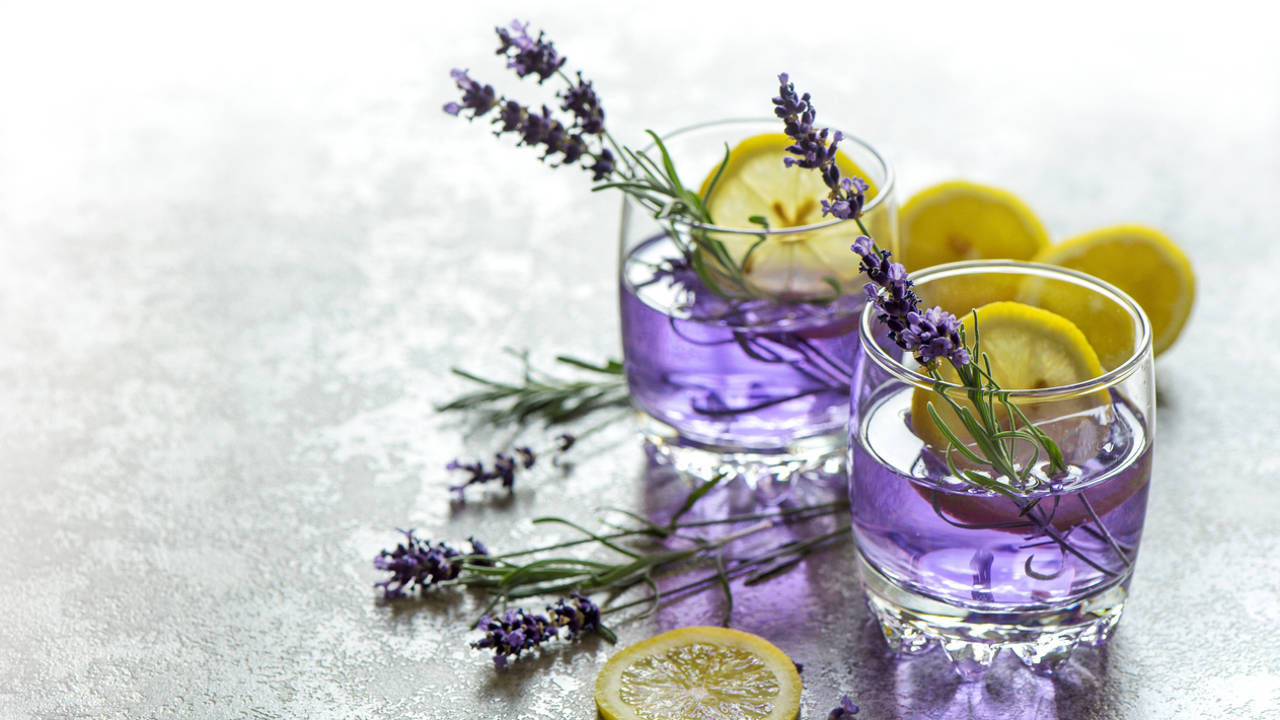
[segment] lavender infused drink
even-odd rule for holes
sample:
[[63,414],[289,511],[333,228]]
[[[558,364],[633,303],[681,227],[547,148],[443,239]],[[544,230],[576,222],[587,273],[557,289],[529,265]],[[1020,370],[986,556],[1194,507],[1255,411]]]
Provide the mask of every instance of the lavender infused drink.
[[[1017,263],[981,262],[941,266],[913,275],[915,293],[969,319],[956,325],[964,337],[981,339],[982,367],[1001,387],[981,410],[983,393],[953,384],[954,374],[926,370],[892,341],[874,308],[863,318],[850,425],[852,522],[866,595],[891,647],[912,654],[940,644],[964,678],[978,678],[1000,650],[1007,647],[1036,671],[1053,672],[1077,645],[1105,643],[1122,613],[1145,519],[1155,429],[1150,334],[1145,317],[1129,297],[1095,279],[1061,269]],[[989,410],[994,433],[970,432],[968,421]],[[1009,473],[996,472],[1003,456]]]
[[676,432],[683,443],[737,452],[775,452],[801,443],[807,438],[828,436],[842,430],[847,420],[848,384],[857,343],[856,325],[863,298],[846,294],[825,305],[724,298],[709,290],[682,260],[672,257],[673,245],[660,236],[636,248],[624,262],[621,292],[622,327],[628,380],[634,404],[654,421]]
[[[781,133],[778,120],[743,120],[713,123],[672,133],[662,140],[678,176],[707,176],[698,194],[715,225],[654,217],[654,209],[629,197],[623,208],[620,297],[624,358],[629,389],[648,440],[680,469],[706,479],[717,474],[743,475],[749,481],[791,478],[807,469],[838,470],[845,462],[843,429],[848,419],[848,385],[857,346],[857,322],[865,299],[858,259],[847,248],[860,231],[855,223],[822,215],[830,192],[819,174],[786,167],[793,138]],[[863,217],[890,241],[897,233],[890,169],[869,145],[844,136],[832,159],[847,172],[865,175]]]

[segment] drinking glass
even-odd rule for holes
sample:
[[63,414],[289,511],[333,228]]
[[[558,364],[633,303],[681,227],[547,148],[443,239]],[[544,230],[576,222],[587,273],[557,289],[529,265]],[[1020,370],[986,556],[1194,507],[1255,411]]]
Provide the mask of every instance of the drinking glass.
[[[806,470],[836,471],[843,467],[849,380],[858,342],[858,318],[864,301],[857,257],[848,248],[860,232],[855,222],[822,217],[819,196],[794,216],[805,224],[755,229],[722,227],[653,217],[657,209],[628,197],[623,204],[620,245],[620,301],[625,370],[633,405],[641,414],[643,434],[662,457],[695,477],[738,475],[752,482],[767,478],[785,481]],[[716,121],[671,133],[662,139],[683,182],[694,191],[742,139],[783,130],[779,119]],[[871,186],[862,219],[884,247],[893,247],[897,231],[892,170],[877,151],[861,140],[846,134],[838,148],[865,173]],[[744,280],[736,283],[703,249],[708,241],[718,241],[744,261]],[[816,170],[784,167],[779,156],[779,173],[812,173]]]
[[[892,649],[912,655],[940,645],[964,679],[980,678],[1001,649],[1008,648],[1037,673],[1052,674],[1078,645],[1100,645],[1109,638],[1124,608],[1144,522],[1155,433],[1154,382],[1150,326],[1142,310],[1128,295],[1101,280],[1068,269],[1006,261],[974,261],[935,266],[911,275],[923,309],[937,305],[963,319],[971,309],[994,301],[1011,300],[1053,311],[1076,324],[1097,354],[1102,374],[1071,386],[1010,389],[1009,400],[1060,446],[1068,470],[1054,473],[1029,441],[1015,440],[1017,469],[1033,471],[1023,488],[1004,494],[984,489],[957,476],[967,471],[992,474],[953,451],[950,465],[935,420],[918,412],[939,387],[909,355],[892,343],[872,307],[865,310],[860,321],[861,348],[854,369],[849,437],[851,514],[861,579],[868,603]],[[942,388],[963,399],[963,392],[943,383]]]

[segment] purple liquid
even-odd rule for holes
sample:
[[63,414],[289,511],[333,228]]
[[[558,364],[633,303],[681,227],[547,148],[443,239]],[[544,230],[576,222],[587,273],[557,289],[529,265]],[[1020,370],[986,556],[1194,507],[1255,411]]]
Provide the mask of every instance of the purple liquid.
[[[1127,584],[1137,552],[1144,520],[1151,463],[1151,447],[1142,418],[1121,397],[1115,396],[1108,423],[1072,421],[1076,427],[1092,426],[1096,433],[1076,432],[1077,447],[1062,446],[1072,469],[1060,492],[1041,490],[1018,500],[975,489],[949,478],[934,454],[915,439],[909,428],[910,389],[899,389],[868,402],[867,412],[851,438],[852,465],[850,493],[853,529],[860,551],[867,562],[897,586],[947,603],[977,610],[996,611],[1058,605],[1092,595],[1116,584]],[[1039,502],[1028,514],[1020,511],[1038,497]]]
[[640,410],[675,429],[684,442],[729,451],[779,452],[798,439],[840,432],[848,420],[848,379],[857,347],[857,323],[863,300],[860,292],[848,294],[829,304],[789,303],[760,300],[731,300],[713,294],[678,260],[680,254],[664,236],[643,242],[624,259],[620,292],[622,331],[627,377],[633,401]]

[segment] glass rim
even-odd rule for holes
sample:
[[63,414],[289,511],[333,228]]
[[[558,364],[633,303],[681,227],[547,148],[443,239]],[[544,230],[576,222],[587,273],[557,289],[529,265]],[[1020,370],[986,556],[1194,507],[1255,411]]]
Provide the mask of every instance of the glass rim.
[[[1012,274],[1049,276],[1089,288],[1108,298],[1125,310],[1133,321],[1136,339],[1135,348],[1124,362],[1098,376],[1074,384],[1044,388],[1007,390],[1009,397],[1051,400],[1076,397],[1113,386],[1127,379],[1140,369],[1152,352],[1152,334],[1150,322],[1143,310],[1131,296],[1108,282],[1074,269],[1039,263],[1011,260],[969,260],[936,265],[913,272],[908,275],[913,284],[960,275],[971,275],[978,271],[1008,272]],[[879,366],[900,380],[920,388],[933,389],[940,383],[906,366],[885,352],[871,332],[875,306],[869,301],[863,309],[859,325],[860,351],[865,353]],[[941,386],[948,390],[966,390],[965,386],[942,381]]]
[[[801,226],[785,228],[757,229],[721,226],[696,222],[681,218],[665,218],[673,223],[692,228],[716,233],[757,236],[778,236],[813,232],[849,223],[857,224],[856,220],[835,218]],[[848,141],[859,146],[873,157],[884,173],[884,179],[878,186],[876,194],[862,208],[863,215],[885,203],[891,195],[895,180],[892,167],[881,153],[871,144],[859,137],[841,131],[841,143]],[[780,123],[779,118],[747,117],[736,117],[702,122],[673,130],[660,136],[664,143],[669,139],[708,128],[729,125],[742,125],[754,123]],[[650,204],[625,194],[626,201],[644,205],[652,209]],[[641,150],[647,152],[656,149],[656,144],[651,142]]]

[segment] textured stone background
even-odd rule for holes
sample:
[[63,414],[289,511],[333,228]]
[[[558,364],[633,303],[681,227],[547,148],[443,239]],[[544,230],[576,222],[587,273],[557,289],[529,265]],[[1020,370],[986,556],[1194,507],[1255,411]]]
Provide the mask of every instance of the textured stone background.
[[[849,546],[816,559],[771,587],[740,594],[735,624],[770,637],[806,666],[803,718],[821,718],[842,691],[855,696],[869,718],[1280,718],[1279,446],[1280,270],[1280,53],[1263,21],[1234,1],[1150,14],[1124,3],[1084,3],[1031,12],[1021,5],[739,6],[733,11],[688,3],[425,3],[392,4],[5,4],[0,7],[0,718],[591,718],[590,685],[609,647],[550,652],[498,674],[466,644],[476,602],[445,593],[404,609],[376,604],[369,559],[407,524],[436,539],[479,535],[500,549],[547,536],[527,519],[554,511],[591,524],[597,504],[646,508],[670,478],[645,478],[643,454],[626,427],[590,443],[570,479],[543,468],[510,497],[478,495],[465,509],[450,505],[443,465],[456,454],[487,455],[509,438],[470,435],[431,408],[465,388],[447,369],[456,363],[492,374],[515,373],[503,345],[601,358],[618,353],[613,275],[617,198],[588,194],[582,172],[554,172],[439,110],[454,93],[447,72],[455,64],[532,100],[492,55],[491,26],[516,15],[535,20],[598,85],[615,132],[624,138],[716,117],[766,114],[781,69],[813,93],[821,114],[879,144],[897,165],[903,194],[957,175],[1014,189],[1039,211],[1056,239],[1120,220],[1165,227],[1191,254],[1201,285],[1187,332],[1159,362],[1159,438],[1147,533],[1127,616],[1108,651],[1083,655],[1054,683],[1003,664],[985,683],[958,686],[938,655],[903,662],[887,657],[851,582]],[[716,620],[716,602],[688,602],[619,629],[625,644],[671,626]]]

